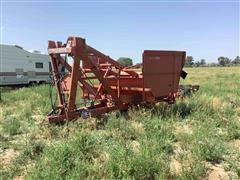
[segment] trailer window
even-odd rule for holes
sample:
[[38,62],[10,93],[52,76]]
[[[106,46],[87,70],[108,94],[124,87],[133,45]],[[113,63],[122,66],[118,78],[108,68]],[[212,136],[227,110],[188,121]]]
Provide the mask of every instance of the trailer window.
[[43,68],[43,63],[37,62],[35,64],[35,68]]

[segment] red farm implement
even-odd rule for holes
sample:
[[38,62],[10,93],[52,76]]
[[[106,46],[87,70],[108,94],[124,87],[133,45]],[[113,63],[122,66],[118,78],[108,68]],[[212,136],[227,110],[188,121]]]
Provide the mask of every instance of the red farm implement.
[[[67,120],[72,120],[81,117],[85,118],[89,116],[96,117],[114,110],[127,110],[129,107],[140,104],[151,104],[162,101],[173,103],[180,89],[179,84],[180,77],[184,78],[188,74],[182,71],[185,61],[185,52],[179,51],[161,51],[145,50],[143,53],[143,69],[140,73],[123,66],[108,56],[87,45],[84,39],[77,37],[69,37],[66,44],[59,42],[49,41],[48,46],[48,52],[50,57],[52,73],[52,79],[57,91],[58,101],[58,105],[48,115],[49,122],[63,122]],[[91,102],[89,106],[81,107],[77,107],[76,98],[77,94],[80,93],[81,99],[87,99]],[[63,58],[63,55],[71,57],[74,62],[70,66],[67,61]],[[68,73],[63,74],[59,72],[61,68],[65,68]],[[82,89],[78,93],[78,86]]]

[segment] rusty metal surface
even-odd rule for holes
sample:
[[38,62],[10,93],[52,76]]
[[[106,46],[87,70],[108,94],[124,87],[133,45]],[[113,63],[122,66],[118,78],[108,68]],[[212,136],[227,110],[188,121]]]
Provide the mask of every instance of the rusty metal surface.
[[145,50],[143,54],[143,67],[144,87],[146,88],[150,88],[154,96],[157,97],[167,96],[169,93],[173,93],[177,92],[179,84],[179,81],[183,66],[185,62],[185,52],[175,51],[147,51]]
[[[175,51],[144,51],[143,56],[143,72],[136,72],[132,69],[123,66],[110,57],[87,45],[85,39],[76,37],[69,37],[65,45],[60,42],[49,41],[48,49],[52,70],[52,79],[54,84],[55,84],[58,96],[58,105],[48,116],[48,120],[51,122],[58,122],[75,119],[79,117],[95,116],[95,117],[114,110],[125,110],[134,105],[146,103],[152,103],[160,101],[174,102],[176,93],[178,92],[180,78],[185,59],[185,52]],[[76,102],[77,86],[81,88],[81,97],[90,100],[92,105],[81,108],[77,107]],[[73,65],[71,66],[65,61],[62,59],[61,54],[66,54],[73,58]],[[68,71],[68,74],[62,76],[58,71],[58,66],[64,66]]]

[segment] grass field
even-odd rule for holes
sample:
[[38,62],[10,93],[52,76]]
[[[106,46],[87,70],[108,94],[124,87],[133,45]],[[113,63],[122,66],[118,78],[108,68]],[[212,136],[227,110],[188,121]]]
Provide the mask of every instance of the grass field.
[[240,67],[229,67],[225,68],[213,67],[207,68],[187,68],[188,76],[182,83],[200,84],[199,92],[183,100],[177,100],[175,105],[158,104],[152,109],[131,110],[129,113],[130,117],[128,120],[116,116],[117,112],[110,113],[104,120],[89,119],[73,122],[60,126],[49,124],[43,120],[51,108],[48,96],[48,85],[8,91],[2,94],[0,125],[0,179],[92,179],[213,179],[240,179]]

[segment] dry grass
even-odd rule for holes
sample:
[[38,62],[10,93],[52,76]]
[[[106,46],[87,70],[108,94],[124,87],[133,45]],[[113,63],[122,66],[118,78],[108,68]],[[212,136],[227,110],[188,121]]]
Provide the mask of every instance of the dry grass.
[[116,117],[116,112],[109,114],[104,124],[93,119],[85,121],[81,120],[60,126],[49,124],[43,120],[51,108],[48,96],[48,86],[42,86],[8,91],[3,93],[3,102],[1,102],[0,131],[0,157],[2,162],[0,166],[0,179],[80,179],[86,178],[91,179],[207,179],[238,179],[240,175],[240,152],[239,148],[240,136],[240,67],[234,67],[218,68],[220,67],[208,67],[204,68],[187,68],[188,78],[181,83],[188,84],[197,84],[201,85],[200,91],[192,96],[183,100],[179,100],[173,105],[159,104],[153,109],[144,109],[129,112],[130,117],[127,121],[122,117]]

